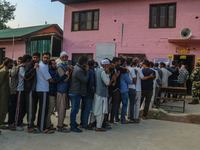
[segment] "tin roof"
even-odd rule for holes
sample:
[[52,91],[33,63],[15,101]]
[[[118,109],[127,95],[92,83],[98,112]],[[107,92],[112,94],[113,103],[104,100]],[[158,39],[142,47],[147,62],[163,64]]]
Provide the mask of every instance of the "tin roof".
[[46,25],[35,26],[27,27],[20,28],[10,29],[6,29],[0,30],[0,39],[9,39],[14,37],[17,38],[21,37],[37,32],[50,27],[52,26],[56,26],[60,29],[59,30],[63,31],[59,28],[59,26],[55,24],[50,24]]

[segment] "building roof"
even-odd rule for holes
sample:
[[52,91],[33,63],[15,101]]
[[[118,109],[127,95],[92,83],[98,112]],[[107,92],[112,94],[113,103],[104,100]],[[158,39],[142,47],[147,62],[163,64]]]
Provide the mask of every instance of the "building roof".
[[7,39],[14,38],[12,37],[18,38],[29,35],[42,30],[48,28],[52,26],[56,26],[58,29],[58,30],[62,31],[58,25],[54,24],[48,24],[46,25],[34,26],[21,28],[9,29],[0,30],[0,39]]
[[51,0],[52,2],[55,1],[59,1],[64,4],[66,5],[70,4],[81,3],[90,2],[97,1],[101,1],[99,0]]

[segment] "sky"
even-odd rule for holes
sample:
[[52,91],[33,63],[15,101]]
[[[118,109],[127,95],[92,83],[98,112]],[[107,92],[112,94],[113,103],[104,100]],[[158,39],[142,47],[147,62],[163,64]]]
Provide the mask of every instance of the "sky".
[[12,28],[25,27],[30,26],[41,25],[45,24],[45,22],[46,20],[48,24],[58,24],[63,30],[64,16],[64,4],[63,4],[59,2],[51,2],[51,0],[5,0],[7,1],[14,5],[16,5],[16,11],[14,12],[15,18],[15,19],[8,22],[7,25],[11,27]]

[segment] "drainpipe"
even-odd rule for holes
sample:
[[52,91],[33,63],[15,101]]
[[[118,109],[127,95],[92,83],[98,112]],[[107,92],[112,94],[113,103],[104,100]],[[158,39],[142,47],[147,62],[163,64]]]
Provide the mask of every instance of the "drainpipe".
[[13,42],[12,55],[12,60],[14,57],[14,35],[13,37]]
[[53,38],[54,38],[52,34],[51,36],[51,44],[50,53],[53,58],[52,54],[53,48]]

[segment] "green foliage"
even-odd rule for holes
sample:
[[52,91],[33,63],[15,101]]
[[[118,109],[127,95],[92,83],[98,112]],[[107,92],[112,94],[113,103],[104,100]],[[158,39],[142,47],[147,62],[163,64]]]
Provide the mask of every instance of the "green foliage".
[[0,0],[0,29],[4,29],[11,28],[5,24],[10,20],[15,19],[14,12],[16,9],[16,5],[12,5],[11,3],[4,0]]

